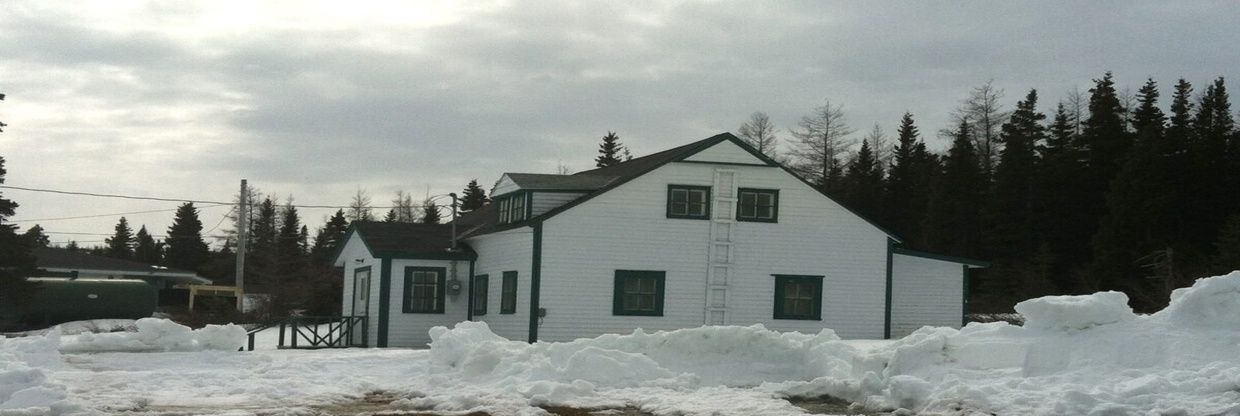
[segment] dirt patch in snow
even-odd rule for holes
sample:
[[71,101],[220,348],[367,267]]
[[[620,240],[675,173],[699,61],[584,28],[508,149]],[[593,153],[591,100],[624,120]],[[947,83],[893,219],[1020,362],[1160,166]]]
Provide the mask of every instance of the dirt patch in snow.
[[805,410],[807,413],[829,415],[860,415],[869,416],[890,415],[891,413],[885,412],[871,411],[855,405],[846,400],[841,399],[829,396],[820,396],[818,397],[793,397],[787,399],[791,404]]

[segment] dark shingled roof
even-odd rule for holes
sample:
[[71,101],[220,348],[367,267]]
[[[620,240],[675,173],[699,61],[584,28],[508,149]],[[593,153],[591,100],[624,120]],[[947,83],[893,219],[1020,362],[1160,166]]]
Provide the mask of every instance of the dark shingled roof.
[[155,266],[147,263],[94,255],[83,252],[58,248],[38,247],[31,250],[36,258],[36,268],[52,271],[82,271],[91,270],[121,272],[127,275],[141,276],[164,277],[187,281],[192,280],[202,283],[210,281],[198,276],[192,271]]
[[523,190],[574,190],[591,191],[604,187],[617,178],[613,176],[597,175],[569,175],[547,174],[513,173],[504,173]]
[[[358,233],[373,255],[377,257],[391,257],[437,255],[450,255],[451,241],[451,226],[446,224],[393,223],[366,221],[357,221],[352,224],[354,231]],[[467,255],[472,255],[472,250],[462,244],[457,245]]]

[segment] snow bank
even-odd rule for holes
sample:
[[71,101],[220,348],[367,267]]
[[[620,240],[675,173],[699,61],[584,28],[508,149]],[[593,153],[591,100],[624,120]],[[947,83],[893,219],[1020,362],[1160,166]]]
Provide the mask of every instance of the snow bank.
[[1128,305],[1128,296],[1120,292],[1108,291],[1089,295],[1073,296],[1049,296],[1023,301],[1015,305],[1015,310],[1024,318],[1025,328],[1062,331],[1081,330],[1097,326],[1136,319],[1136,316]]
[[[772,332],[762,327],[706,327],[663,332],[610,335],[561,343],[527,343],[508,340],[491,333],[484,322],[464,322],[451,329],[433,328],[427,382],[444,387],[409,402],[413,408],[461,411],[504,400],[526,405],[635,406],[655,414],[705,411],[711,405],[665,401],[667,391],[692,392],[724,391],[780,397],[829,395],[880,410],[907,409],[924,414],[968,414],[975,412],[1006,414],[1240,414],[1240,271],[1229,275],[1200,280],[1192,287],[1175,292],[1170,307],[1151,316],[1134,315],[1123,293],[1105,292],[1082,296],[1052,296],[1022,302],[1016,307],[1027,323],[1020,327],[1003,322],[971,324],[962,329],[925,327],[902,339],[863,350],[827,331],[814,335]],[[723,406],[722,414],[786,414],[798,411],[775,408],[734,409]]]
[[68,400],[67,389],[62,385],[49,381],[49,375],[60,363],[60,358],[57,348],[59,333],[53,332],[47,336],[9,339],[0,338],[0,415],[59,415],[73,412],[80,409]]
[[195,330],[168,320],[153,318],[145,318],[135,321],[136,332],[88,333],[83,333],[74,337],[64,337],[60,345],[60,351],[68,353],[110,352],[194,351],[209,350],[237,350],[245,345],[246,335],[244,328],[233,324],[223,325],[211,325]]

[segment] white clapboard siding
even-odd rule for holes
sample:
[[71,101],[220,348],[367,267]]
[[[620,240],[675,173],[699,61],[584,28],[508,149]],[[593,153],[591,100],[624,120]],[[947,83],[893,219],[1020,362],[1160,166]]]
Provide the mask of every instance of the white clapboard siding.
[[[670,163],[547,220],[544,224],[541,305],[548,310],[539,332],[541,340],[558,341],[609,333],[625,333],[637,328],[653,330],[702,326],[705,320],[708,254],[711,221],[666,218],[667,184],[713,186],[716,165],[697,163]],[[728,324],[741,325],[760,323],[772,329],[814,332],[830,326],[844,338],[882,338],[885,310],[886,234],[777,167],[727,166],[738,171],[738,187],[780,189],[778,224],[738,222],[733,233],[734,263],[729,274]],[[619,269],[667,271],[663,317],[612,316],[614,272]],[[773,320],[774,274],[824,275],[823,321]],[[730,154],[722,148],[713,154]]]
[[536,191],[532,193],[531,212],[532,216],[537,216],[547,212],[568,202],[578,198],[584,195],[584,193],[556,192],[540,192]]
[[[428,331],[435,326],[451,327],[458,322],[465,320],[468,306],[468,296],[469,260],[410,260],[394,259],[391,265],[391,289],[389,306],[388,347],[405,347],[426,348],[430,341]],[[445,269],[445,281],[449,283],[452,279],[455,262],[455,279],[461,283],[461,291],[454,295],[445,290],[444,314],[413,313],[404,313],[404,291],[406,267],[432,267]]]
[[724,141],[688,157],[684,160],[699,162],[713,162],[751,164],[764,164],[766,163],[743,149],[728,141]]
[[892,290],[892,338],[900,338],[923,326],[941,326],[959,328],[962,322],[964,273],[963,266],[958,263],[893,253]]
[[[466,241],[479,255],[474,268],[475,275],[489,275],[487,315],[477,316],[473,320],[486,322],[494,333],[512,340],[528,340],[530,296],[530,268],[532,261],[532,228],[523,227],[515,229],[471,238]],[[514,314],[500,314],[500,305],[502,277],[504,271],[518,271],[516,310]],[[460,319],[464,319],[466,315],[462,313]]]
[[514,191],[519,190],[519,186],[506,175],[504,175],[496,183],[491,192],[491,196],[503,195]]
[[353,279],[357,268],[370,267],[370,281],[369,312],[367,325],[369,333],[368,343],[373,346],[376,339],[378,308],[378,288],[381,264],[379,259],[372,257],[358,233],[353,233],[342,249],[338,258],[343,269],[342,299],[342,314],[360,316],[367,315],[366,305],[354,305],[354,284]]

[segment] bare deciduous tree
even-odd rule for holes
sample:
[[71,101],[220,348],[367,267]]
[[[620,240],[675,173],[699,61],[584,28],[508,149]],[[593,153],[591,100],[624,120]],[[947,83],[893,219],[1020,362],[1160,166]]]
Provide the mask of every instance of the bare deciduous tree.
[[808,179],[820,183],[825,183],[836,163],[841,163],[839,156],[849,151],[856,140],[850,140],[847,136],[855,131],[847,125],[841,105],[832,106],[830,101],[826,100],[823,105],[815,108],[814,113],[803,117],[798,124],[798,129],[790,131],[794,138],[790,155],[796,169]]
[[872,148],[880,170],[885,169],[890,163],[894,149],[884,131],[877,122],[863,140],[868,142]]
[[418,208],[413,199],[411,193],[407,193],[402,190],[397,190],[395,198],[391,201],[393,206],[392,210],[395,214],[394,222],[398,222],[411,223],[416,221]]
[[1082,133],[1082,124],[1088,117],[1088,100],[1076,86],[1068,94],[1067,99],[1063,101],[1064,106],[1068,111],[1069,121],[1074,128],[1074,134],[1079,137]]
[[778,144],[778,139],[775,134],[776,128],[768,115],[762,112],[754,112],[748,120],[740,126],[738,132],[741,138],[756,149],[760,153],[764,155],[771,156],[775,155],[776,148]]
[[[974,88],[969,95],[952,114],[953,125],[959,125],[963,122],[967,122],[971,128],[970,134],[973,140],[984,171],[989,174],[997,162],[1001,145],[999,138],[1001,127],[1009,117],[1011,111],[1004,111],[1000,100],[1004,94],[1004,90],[993,87],[993,80],[989,80],[984,84]],[[956,132],[950,129],[940,131],[940,135],[944,137],[952,137]]]
[[373,221],[374,217],[372,212],[371,199],[365,190],[358,188],[345,214],[347,219],[351,222],[354,221]]

